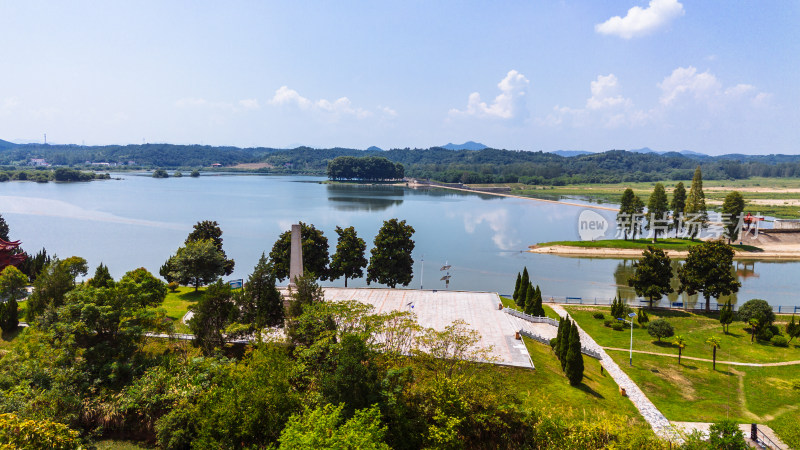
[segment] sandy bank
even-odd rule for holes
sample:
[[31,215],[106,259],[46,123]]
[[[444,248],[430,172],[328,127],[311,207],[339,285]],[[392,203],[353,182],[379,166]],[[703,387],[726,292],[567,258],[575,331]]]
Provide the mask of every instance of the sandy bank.
[[[622,249],[587,247],[575,247],[562,245],[544,246],[533,245],[528,251],[533,253],[552,254],[563,256],[580,257],[611,258],[637,258],[641,257],[643,249]],[[736,251],[734,258],[742,260],[800,260],[800,246],[787,246],[785,247],[765,247],[763,252],[748,252]],[[669,257],[678,259],[684,258],[688,255],[688,251],[664,250]]]

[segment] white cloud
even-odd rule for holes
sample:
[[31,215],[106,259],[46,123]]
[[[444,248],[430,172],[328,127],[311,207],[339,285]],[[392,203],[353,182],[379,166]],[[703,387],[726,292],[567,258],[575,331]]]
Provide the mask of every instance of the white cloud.
[[694,66],[677,68],[658,85],[661,91],[660,103],[666,108],[690,101],[709,107],[718,109],[729,107],[734,103],[748,102],[753,106],[765,106],[772,95],[760,91],[753,85],[740,83],[729,87],[724,87],[717,77],[708,71],[699,73]]
[[450,116],[468,116],[492,118],[507,120],[516,119],[524,119],[527,115],[527,110],[525,102],[529,81],[525,76],[515,70],[511,70],[498,84],[501,93],[495,97],[494,101],[490,104],[482,101],[479,93],[475,92],[469,95],[466,110],[450,109]]
[[[269,103],[275,106],[280,106],[293,105],[298,108],[305,111],[311,111],[320,114],[330,119],[336,120],[344,116],[354,117],[360,119],[364,119],[375,115],[372,111],[359,107],[354,106],[349,98],[342,97],[334,101],[330,101],[326,99],[321,99],[314,101],[300,95],[297,91],[286,86],[281,86],[275,93]],[[396,116],[396,112],[390,108],[386,107],[377,108],[390,118]],[[391,110],[391,114],[387,113]]]
[[670,21],[685,14],[683,5],[676,0],[651,0],[647,8],[643,8],[636,6],[629,9],[625,17],[615,16],[602,23],[595,26],[595,31],[602,34],[619,36],[624,39],[628,39],[648,34],[655,30],[667,25]]
[[553,112],[545,118],[539,121],[540,124],[548,126],[559,126],[569,119],[571,125],[578,127],[599,126],[606,128],[616,128],[628,125],[639,125],[646,122],[647,113],[633,110],[633,101],[619,94],[620,88],[617,77],[613,74],[599,75],[596,80],[590,82],[591,95],[583,108],[574,108],[558,106],[554,107]]
[[387,117],[388,117],[392,118],[397,117],[397,111],[389,107],[383,106],[379,106],[378,109]]
[[260,105],[257,99],[243,99],[238,102],[239,106],[246,110],[253,110],[260,109]]

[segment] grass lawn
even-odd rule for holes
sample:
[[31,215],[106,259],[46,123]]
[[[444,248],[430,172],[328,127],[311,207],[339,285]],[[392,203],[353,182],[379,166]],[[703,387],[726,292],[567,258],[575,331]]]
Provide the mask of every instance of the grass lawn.
[[[664,250],[683,251],[687,251],[692,247],[702,244],[704,241],[673,238],[660,239],[654,244],[651,239],[639,239],[633,240],[613,239],[593,241],[555,241],[537,244],[542,247],[558,245],[574,247],[593,248],[634,249],[644,250],[649,246],[653,246]],[[762,252],[763,250],[757,247],[748,245],[733,245],[734,248],[746,252]]]
[[[506,308],[513,308],[511,309],[522,310],[511,298],[500,296],[501,301],[505,309]],[[549,306],[543,303],[543,308],[545,312],[545,316],[557,320],[561,317]]]
[[648,426],[629,399],[620,395],[617,384],[607,372],[600,373],[600,365],[597,360],[584,356],[585,369],[583,383],[577,387],[572,387],[561,369],[560,364],[549,346],[525,338],[524,341],[535,366],[535,370],[500,366],[495,369],[504,375],[510,389],[514,390],[524,405],[543,411],[551,410],[556,407],[568,417],[585,418],[604,413],[618,414],[637,419],[644,426]]
[[[794,339],[787,348],[775,347],[768,343],[750,342],[751,335],[744,330],[745,324],[741,322],[733,322],[729,328],[730,334],[724,334],[717,318],[717,313],[702,314],[680,311],[648,311],[649,319],[664,318],[673,326],[676,335],[683,335],[687,344],[683,351],[683,355],[687,356],[711,359],[712,349],[705,342],[708,337],[715,336],[720,339],[721,346],[717,354],[717,360],[740,362],[763,363],[800,360],[800,341]],[[630,331],[628,327],[619,332],[604,326],[604,321],[610,319],[609,307],[564,306],[585,331],[589,333],[603,347],[628,348],[630,341]],[[646,328],[638,327],[633,330],[633,349],[653,352],[677,354],[677,348],[671,342],[674,338],[666,338],[663,342],[659,342],[647,333]],[[605,316],[605,320],[595,319],[591,316],[596,312],[602,312]],[[800,374],[800,366],[795,367]],[[782,329],[782,323],[777,326]]]
[[678,421],[712,422],[728,418],[743,423],[762,423],[771,426],[788,445],[800,446],[800,389],[794,388],[793,381],[800,380],[800,371],[797,366],[757,367],[746,367],[717,364],[717,370],[713,371],[710,363],[685,360],[679,366],[676,359],[652,355],[633,354],[633,367],[628,366],[628,356],[625,352],[609,351],[609,355],[623,368],[668,419]]
[[188,310],[189,306],[195,304],[199,298],[203,295],[205,288],[200,288],[196,293],[193,287],[180,287],[174,292],[168,292],[162,306],[167,312],[167,316],[174,322],[176,331],[183,333],[188,332],[188,328],[185,324],[181,323],[181,320]]

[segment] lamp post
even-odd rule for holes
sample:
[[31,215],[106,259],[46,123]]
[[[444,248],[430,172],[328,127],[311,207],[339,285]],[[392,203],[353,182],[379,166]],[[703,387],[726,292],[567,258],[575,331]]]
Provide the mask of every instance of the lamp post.
[[633,333],[632,335],[633,329],[633,319],[636,315],[637,314],[632,312],[628,314],[628,316],[631,320],[626,320],[623,318],[617,318],[618,321],[627,322],[625,323],[630,323],[631,327],[630,343],[629,358],[629,363],[631,367],[632,365],[632,351]]

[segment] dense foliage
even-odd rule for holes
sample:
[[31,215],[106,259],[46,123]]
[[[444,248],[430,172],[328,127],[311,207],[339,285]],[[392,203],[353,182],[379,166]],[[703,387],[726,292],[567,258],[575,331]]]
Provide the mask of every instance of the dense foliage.
[[393,163],[389,160],[383,157],[368,156],[364,157],[340,156],[328,162],[326,173],[329,179],[334,180],[365,180],[374,181],[403,179],[405,172],[403,165],[399,163]]

